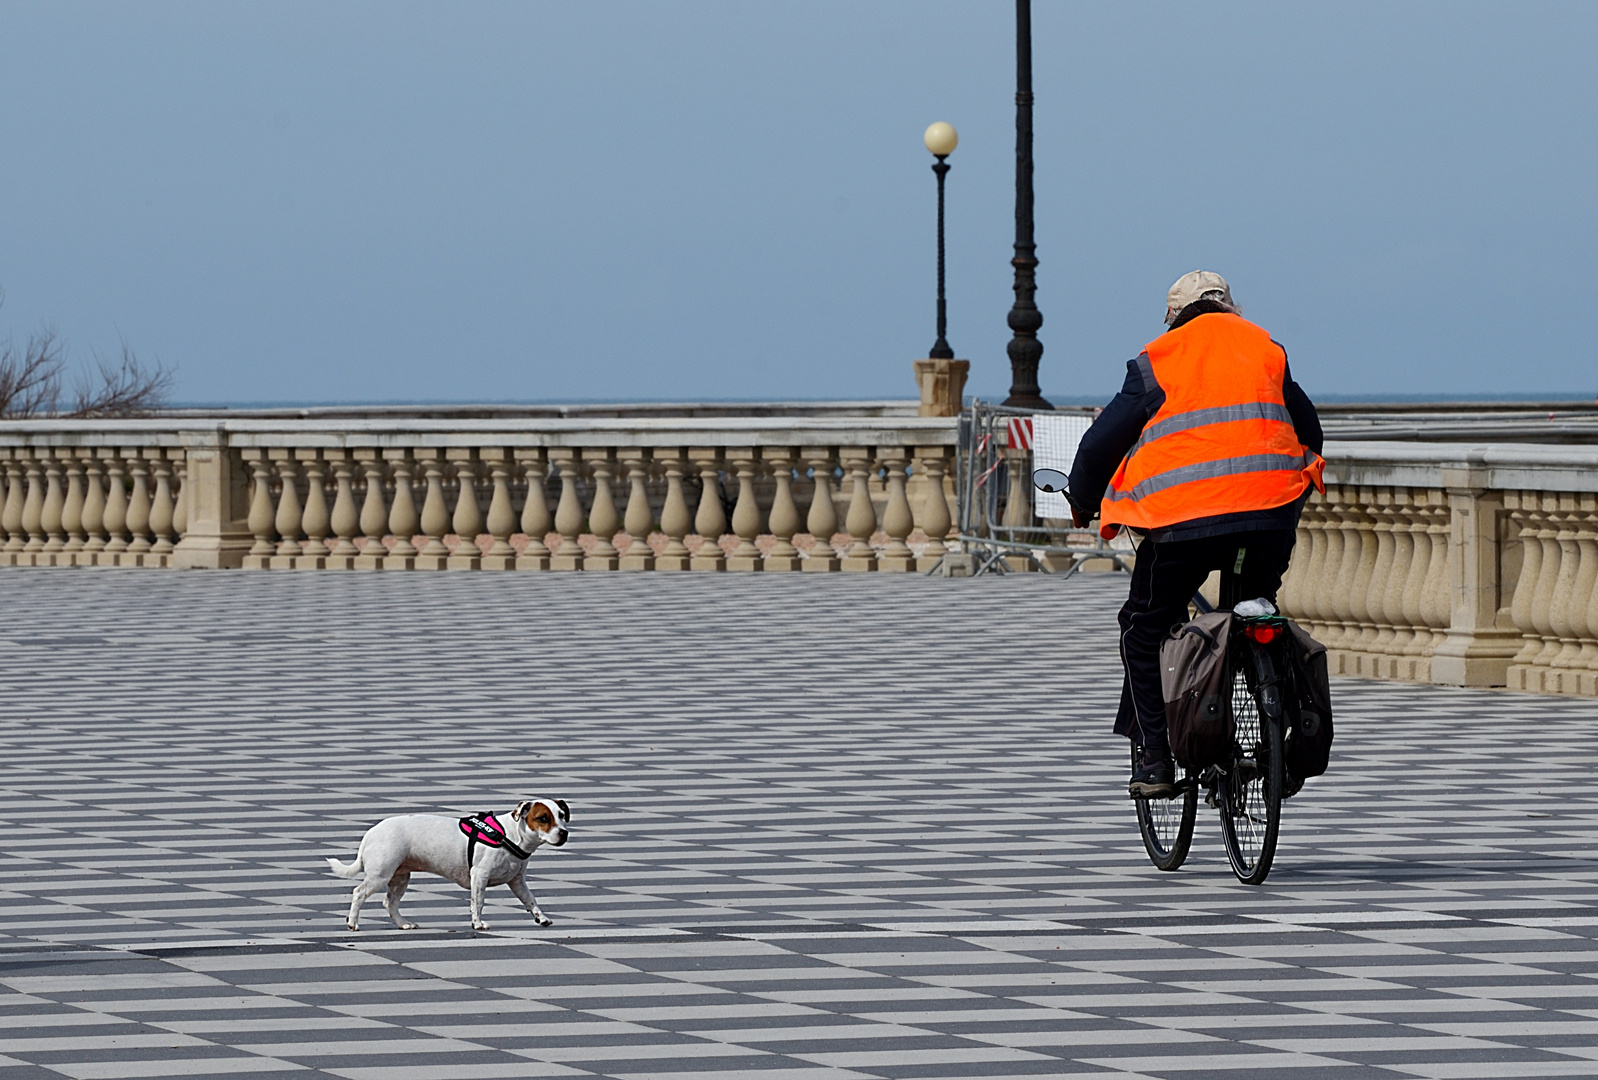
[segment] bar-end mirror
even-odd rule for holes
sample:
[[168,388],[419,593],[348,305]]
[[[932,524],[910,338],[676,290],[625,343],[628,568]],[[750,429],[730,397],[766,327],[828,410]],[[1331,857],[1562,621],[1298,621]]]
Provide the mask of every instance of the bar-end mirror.
[[1068,476],[1059,470],[1051,469],[1038,469],[1033,472],[1032,479],[1034,486],[1040,491],[1047,493],[1067,493]]

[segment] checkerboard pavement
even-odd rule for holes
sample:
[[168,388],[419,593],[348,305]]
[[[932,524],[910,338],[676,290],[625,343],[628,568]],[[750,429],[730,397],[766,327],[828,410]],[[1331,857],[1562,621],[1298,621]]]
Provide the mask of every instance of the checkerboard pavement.
[[[1112,620],[1125,578],[1021,576],[952,581],[900,576],[169,573],[15,568],[0,571],[0,989],[0,1077],[233,1076],[276,1072],[377,1080],[550,1076],[770,1078],[1130,1077],[1493,1078],[1598,1075],[1598,817],[1588,777],[1598,753],[1593,702],[1341,680],[1334,768],[1288,804],[1275,871],[1262,889],[1234,882],[1207,811],[1186,868],[1163,875],[1146,863],[1124,791],[1125,745],[1107,733],[1119,680]],[[488,903],[492,931],[471,933],[463,891],[437,879],[415,878],[405,908],[422,930],[395,932],[374,897],[358,935],[343,930],[350,883],[329,875],[324,856],[350,857],[364,829],[392,812],[504,809],[529,793],[570,800],[573,842],[534,854],[528,880],[556,925],[541,930],[503,888]]]

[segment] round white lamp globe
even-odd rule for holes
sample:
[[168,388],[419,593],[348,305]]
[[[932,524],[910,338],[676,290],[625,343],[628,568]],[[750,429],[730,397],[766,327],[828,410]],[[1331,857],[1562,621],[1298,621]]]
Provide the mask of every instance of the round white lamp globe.
[[958,136],[954,126],[942,121],[934,123],[927,128],[924,135],[924,145],[935,156],[942,157],[951,154],[958,144]]

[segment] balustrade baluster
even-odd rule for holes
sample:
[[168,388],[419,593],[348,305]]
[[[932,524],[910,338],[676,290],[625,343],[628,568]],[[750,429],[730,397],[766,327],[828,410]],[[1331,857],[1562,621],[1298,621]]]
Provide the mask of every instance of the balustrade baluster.
[[82,520],[85,497],[82,465],[76,450],[72,448],[62,448],[58,455],[67,478],[66,483],[66,494],[62,510],[62,529],[67,537],[61,553],[57,555],[56,565],[76,565],[78,553],[82,551],[86,540]]
[[1511,523],[1521,543],[1522,553],[1521,567],[1511,606],[1511,619],[1524,640],[1521,649],[1511,660],[1508,670],[1508,682],[1511,687],[1526,688],[1528,665],[1541,650],[1543,641],[1535,629],[1532,612],[1541,575],[1543,548],[1538,538],[1541,518],[1537,492],[1512,492],[1506,494],[1506,506],[1509,510]]
[[1384,513],[1388,539],[1387,560],[1389,564],[1381,595],[1381,634],[1376,645],[1383,653],[1382,674],[1389,679],[1402,677],[1400,658],[1414,633],[1405,620],[1403,609],[1404,592],[1414,559],[1413,538],[1408,525],[1411,503],[1408,489],[1403,487],[1391,488],[1390,501]]
[[[1598,696],[1598,579],[1587,593],[1588,599],[1584,617],[1583,648],[1583,671],[1579,676],[1576,686],[1577,692],[1585,696]],[[1583,494],[1582,505],[1585,516],[1585,529],[1594,544],[1594,560],[1598,563],[1598,496]]]
[[1571,671],[1562,674],[1560,691],[1569,694],[1593,694],[1587,687],[1590,672],[1598,671],[1598,494],[1580,493],[1576,498],[1575,527],[1579,569],[1572,592],[1573,599],[1571,613],[1572,632],[1578,647],[1569,664]]
[[491,490],[489,507],[486,518],[486,533],[493,539],[490,548],[479,557],[479,568],[489,570],[511,570],[515,568],[516,554],[509,540],[517,525],[512,505],[510,486],[512,471],[510,451],[502,447],[482,448],[478,453],[488,470]]
[[1391,640],[1393,628],[1385,622],[1385,605],[1387,580],[1393,565],[1391,518],[1390,510],[1391,488],[1370,488],[1366,506],[1370,532],[1374,538],[1374,553],[1363,593],[1365,612],[1360,638],[1363,655],[1359,661],[1359,674],[1380,677],[1385,675],[1384,658],[1386,643]]
[[173,530],[179,542],[188,534],[190,500],[190,489],[187,478],[187,449],[177,448],[168,451],[168,457],[172,461],[174,481],[177,486],[173,517]]
[[761,513],[755,497],[754,486],[757,464],[757,451],[752,447],[727,448],[726,457],[738,480],[739,490],[732,521],[733,532],[738,537],[738,545],[725,561],[727,569],[733,571],[759,571],[763,569],[761,556],[755,542],[761,531]]
[[1358,511],[1358,488],[1354,485],[1344,485],[1339,489],[1336,510],[1338,531],[1342,539],[1341,552],[1334,590],[1334,608],[1338,617],[1337,642],[1342,655],[1334,672],[1350,670],[1360,633],[1359,620],[1354,596],[1364,549]]
[[28,536],[24,549],[24,558],[18,560],[23,565],[38,565],[47,537],[43,524],[43,510],[45,503],[44,462],[39,452],[30,447],[26,452],[26,492],[23,515],[23,527]]
[[388,553],[382,541],[388,531],[389,511],[384,491],[384,470],[381,450],[376,447],[362,447],[355,450],[354,454],[364,485],[358,521],[359,532],[364,542],[359,553],[350,560],[351,568],[369,572],[383,568]]
[[517,570],[549,570],[551,554],[546,544],[546,538],[551,529],[551,520],[546,494],[546,484],[548,476],[548,460],[542,447],[516,448],[513,455],[523,470],[526,483],[526,494],[520,525],[527,542],[515,563]]
[[6,495],[3,510],[0,510],[0,527],[4,528],[7,538],[3,551],[6,565],[17,565],[19,555],[27,541],[26,531],[23,526],[23,515],[25,476],[19,449],[13,448],[7,452],[4,464],[6,479]]
[[625,571],[644,571],[654,569],[655,560],[647,539],[655,522],[646,487],[648,468],[645,449],[629,446],[621,451],[621,461],[629,480],[629,495],[622,524],[631,539],[630,546],[620,557],[619,568]]
[[695,519],[695,529],[704,542],[690,562],[691,569],[698,571],[720,571],[726,568],[725,558],[718,542],[727,529],[727,520],[721,499],[720,482],[720,453],[714,448],[690,448],[689,454],[698,469],[703,484]]
[[459,543],[446,563],[449,570],[475,570],[481,567],[481,555],[476,541],[482,531],[483,517],[476,490],[477,476],[477,464],[472,447],[457,447],[446,450],[447,459],[454,463],[458,489],[452,524]]
[[300,545],[300,553],[293,558],[292,566],[297,569],[322,569],[329,565],[330,550],[326,541],[331,532],[331,517],[326,494],[326,471],[322,452],[317,448],[301,448],[293,450],[293,457],[302,464],[305,475],[306,494],[300,522],[305,539]]
[[333,535],[337,537],[325,559],[326,569],[353,570],[355,559],[360,552],[353,539],[359,534],[359,515],[353,490],[354,476],[350,450],[336,448],[322,451],[334,477],[334,500],[328,524]]
[[1424,611],[1424,593],[1429,576],[1433,550],[1428,529],[1431,511],[1429,491],[1417,487],[1410,492],[1410,511],[1403,523],[1411,550],[1409,569],[1404,581],[1400,609],[1405,634],[1402,641],[1403,656],[1401,677],[1413,680],[1418,678],[1418,672],[1432,639],[1432,632],[1427,624]]
[[1314,584],[1316,614],[1314,618],[1316,638],[1329,646],[1335,640],[1340,638],[1342,627],[1336,610],[1335,591],[1343,553],[1343,536],[1337,509],[1330,496],[1335,495],[1335,488],[1328,484],[1328,496],[1317,493],[1311,497],[1311,505],[1315,508],[1318,536],[1317,552],[1319,569]]
[[832,537],[837,531],[838,520],[832,490],[834,460],[830,447],[807,448],[805,461],[812,469],[813,493],[806,526],[813,539],[812,547],[802,565],[802,571],[826,572],[840,570],[841,563],[832,544]]
[[1361,486],[1357,490],[1357,503],[1350,508],[1358,533],[1359,556],[1353,587],[1351,614],[1359,626],[1349,646],[1354,653],[1352,666],[1346,670],[1352,674],[1364,674],[1368,669],[1371,649],[1379,633],[1375,616],[1370,603],[1370,585],[1377,568],[1380,543],[1375,527],[1375,510],[1376,496],[1374,488]]
[[881,450],[880,460],[886,471],[887,497],[882,516],[882,527],[889,539],[878,559],[878,570],[886,572],[907,572],[914,568],[915,559],[906,541],[914,527],[914,521],[906,490],[907,451],[898,447],[886,447]]
[[1427,646],[1425,670],[1416,676],[1430,681],[1430,659],[1439,644],[1445,639],[1452,620],[1452,595],[1450,561],[1450,550],[1452,527],[1452,512],[1447,492],[1433,488],[1427,493],[1430,512],[1427,534],[1432,546],[1432,560],[1424,589],[1423,614],[1432,638]]
[[1571,677],[1564,669],[1571,668],[1581,653],[1581,644],[1576,631],[1578,619],[1584,619],[1586,594],[1576,597],[1581,573],[1581,548],[1577,541],[1579,526],[1578,499],[1575,493],[1561,493],[1557,497],[1559,514],[1556,541],[1561,553],[1560,575],[1555,585],[1550,614],[1550,626],[1560,645],[1558,652],[1544,658],[1550,670],[1545,677],[1548,691],[1565,692],[1563,683]]
[[388,530],[394,536],[395,542],[385,553],[377,552],[382,558],[382,570],[409,570],[415,568],[417,551],[412,540],[418,535],[419,521],[412,485],[413,468],[408,450],[402,449],[385,449],[381,456],[389,464],[394,480],[394,493],[388,519]]
[[155,489],[151,500],[149,527],[153,543],[143,562],[143,566],[169,567],[171,554],[175,548],[172,536],[173,502],[170,483],[171,467],[163,448],[147,448],[143,455],[155,477]]
[[84,543],[74,560],[74,565],[91,566],[96,564],[99,552],[103,549],[105,542],[103,533],[105,498],[103,477],[96,451],[91,448],[84,448],[75,452],[83,467],[85,489],[81,519]]
[[915,457],[926,480],[921,503],[921,512],[917,521],[927,539],[927,543],[914,568],[922,572],[930,571],[948,551],[946,540],[952,521],[944,488],[947,448],[939,446],[916,447]]
[[771,468],[775,487],[767,526],[775,541],[763,560],[765,571],[790,572],[801,570],[803,561],[792,541],[793,536],[800,531],[801,524],[797,506],[793,493],[793,473],[797,459],[793,447],[771,447],[763,450],[762,455]]
[[[97,454],[105,463],[107,482],[106,506],[103,521],[107,536],[106,544],[97,557],[97,564],[103,566],[121,566],[121,557],[128,549],[127,530],[127,493],[124,468],[119,451],[114,448],[101,448]],[[270,541],[270,501],[267,505],[268,517],[267,528]],[[271,552],[270,542],[266,548],[267,553]],[[254,522],[253,510],[249,521]]]
[[663,571],[683,571],[691,568],[691,557],[683,541],[692,529],[692,519],[687,504],[682,482],[685,469],[684,450],[675,448],[656,448],[653,453],[663,464],[667,488],[662,510],[660,527],[667,540],[665,548],[655,558],[655,569]]
[[1550,493],[1539,493],[1539,524],[1537,540],[1542,550],[1537,589],[1533,596],[1531,615],[1533,628],[1541,640],[1541,646],[1527,662],[1525,689],[1541,693],[1548,663],[1559,650],[1559,639],[1553,628],[1551,616],[1556,587],[1562,572],[1562,553],[1557,540],[1558,530],[1557,496]]
[[43,452],[42,462],[46,480],[46,490],[40,521],[46,540],[34,565],[55,565],[55,554],[64,550],[66,541],[62,519],[65,498],[63,489],[61,462],[52,449]]
[[293,569],[295,558],[301,555],[303,550],[299,542],[303,520],[303,511],[298,489],[298,468],[293,458],[293,450],[289,448],[269,448],[268,455],[278,476],[280,488],[274,524],[279,540],[274,554],[267,564],[272,569]]
[[550,569],[562,571],[576,571],[582,568],[583,551],[579,539],[583,525],[584,514],[577,488],[579,462],[577,449],[564,447],[554,447],[549,450],[550,459],[559,473],[561,484],[561,493],[555,513],[555,530],[561,537],[560,545],[551,556]]
[[844,525],[852,541],[842,560],[842,569],[847,572],[876,571],[877,557],[869,543],[877,526],[876,513],[869,494],[869,478],[875,455],[871,448],[855,447],[842,447],[839,452],[843,466],[851,479],[850,500]]
[[127,458],[128,470],[132,480],[132,487],[127,506],[126,525],[130,538],[127,549],[119,558],[119,565],[136,567],[146,565],[146,557],[153,544],[149,533],[151,502],[149,487],[149,470],[139,451],[131,451]]
[[588,571],[615,571],[619,564],[618,553],[613,541],[620,528],[620,518],[615,507],[612,483],[614,476],[614,457],[612,449],[601,447],[589,447],[582,450],[582,459],[590,464],[593,478],[593,492],[589,518],[589,530],[595,541],[593,548],[583,557],[582,568]]
[[428,541],[415,557],[415,568],[441,571],[447,567],[449,552],[442,540],[450,528],[450,519],[443,493],[444,462],[440,451],[434,447],[419,451],[419,460],[426,479],[426,492],[421,513],[420,528]]

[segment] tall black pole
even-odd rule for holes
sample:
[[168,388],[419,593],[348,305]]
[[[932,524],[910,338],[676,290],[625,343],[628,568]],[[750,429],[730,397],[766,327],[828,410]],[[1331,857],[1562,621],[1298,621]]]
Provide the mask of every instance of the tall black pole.
[[1036,335],[1044,320],[1035,303],[1037,259],[1034,238],[1033,156],[1030,0],[1017,0],[1016,187],[1015,213],[1016,227],[1013,264],[1015,301],[1007,320],[1014,335],[1007,348],[1012,370],[1012,385],[1004,406],[1050,410],[1053,406],[1041,396],[1037,373],[1044,348]]
[[937,338],[929,353],[929,357],[935,359],[954,359],[954,354],[946,339],[945,260],[944,227],[944,193],[945,177],[950,168],[946,163],[946,155],[936,155],[937,161],[932,167],[937,177],[938,196],[937,213]]

